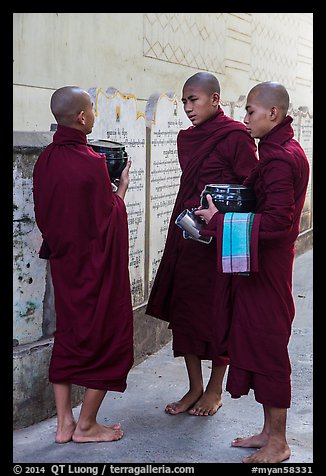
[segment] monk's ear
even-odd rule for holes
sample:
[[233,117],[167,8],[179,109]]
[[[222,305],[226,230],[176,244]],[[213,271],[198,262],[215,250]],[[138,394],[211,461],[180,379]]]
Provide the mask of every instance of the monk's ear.
[[278,119],[280,115],[280,111],[278,107],[274,106],[270,109],[269,117],[270,115],[270,120],[273,121],[277,120]]
[[85,124],[85,112],[82,110],[77,116],[77,122],[83,125]]
[[220,95],[216,92],[215,91],[212,95],[212,105],[216,107],[218,106],[220,99]]

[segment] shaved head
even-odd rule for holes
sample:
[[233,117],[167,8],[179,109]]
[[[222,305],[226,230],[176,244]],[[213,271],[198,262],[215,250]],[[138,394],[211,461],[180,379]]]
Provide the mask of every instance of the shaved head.
[[289,106],[289,95],[285,87],[281,84],[277,82],[270,81],[266,81],[258,84],[251,89],[248,95],[247,103],[250,104],[250,100],[254,100],[260,103],[263,107],[268,108],[276,107],[281,110],[283,116],[285,117],[287,113]]
[[86,110],[92,102],[89,93],[77,86],[66,86],[56,90],[52,95],[50,104],[51,110],[58,124],[62,125],[69,126],[75,121],[75,117],[82,111]]
[[189,86],[194,87],[199,87],[205,91],[209,96],[216,92],[220,95],[220,86],[219,82],[216,77],[212,74],[207,72],[199,72],[188,78],[184,85],[184,88]]

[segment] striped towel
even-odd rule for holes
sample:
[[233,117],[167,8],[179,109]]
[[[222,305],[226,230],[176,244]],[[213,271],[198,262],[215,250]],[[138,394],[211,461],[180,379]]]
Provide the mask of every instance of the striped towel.
[[233,212],[224,214],[222,245],[222,271],[225,273],[234,273],[249,274],[250,270],[250,242],[252,226],[254,215],[253,213],[239,213]]

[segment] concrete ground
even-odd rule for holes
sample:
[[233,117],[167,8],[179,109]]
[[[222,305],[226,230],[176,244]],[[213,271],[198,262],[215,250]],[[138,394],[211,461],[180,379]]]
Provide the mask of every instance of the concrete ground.
[[[71,442],[59,445],[54,442],[56,419],[52,418],[27,428],[14,431],[13,438],[13,463],[207,463],[240,463],[243,457],[252,453],[252,449],[230,447],[230,443],[235,437],[247,435],[260,431],[263,420],[262,407],[255,401],[252,393],[239,399],[231,399],[228,393],[224,392],[222,408],[212,417],[195,417],[185,413],[174,416],[164,413],[164,408],[167,403],[179,399],[187,390],[187,377],[183,358],[173,358],[170,343],[131,370],[128,379],[128,388],[124,394],[110,392],[106,396],[99,413],[99,421],[109,425],[120,421],[125,435],[120,441],[107,443],[90,443],[78,444]],[[313,310],[312,265],[313,251],[309,250],[295,259],[293,290],[296,306],[296,313],[289,348],[292,365],[292,405],[288,412],[287,435],[292,454],[287,463],[313,463],[313,434],[312,367],[313,351],[312,336]],[[206,380],[210,374],[209,363],[205,361],[203,366]],[[80,406],[73,411],[78,415]]]

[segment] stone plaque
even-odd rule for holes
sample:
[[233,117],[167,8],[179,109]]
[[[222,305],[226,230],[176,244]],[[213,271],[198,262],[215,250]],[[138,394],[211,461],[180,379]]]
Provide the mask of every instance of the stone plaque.
[[288,116],[289,114],[292,118],[293,119],[292,126],[294,133],[294,140],[295,138],[298,142],[299,141],[300,125],[300,118],[301,114],[300,111],[294,109],[291,103],[288,112]]
[[151,286],[163,253],[169,224],[180,182],[181,171],[178,159],[176,139],[179,131],[188,128],[191,123],[184,111],[182,102],[172,93],[161,95],[154,94],[149,99],[146,108],[146,114],[147,124],[150,129],[149,151],[150,161],[150,174],[149,227],[149,288]]
[[145,230],[146,208],[146,122],[144,114],[138,113],[136,99],[134,95],[125,95],[114,88],[108,88],[105,93],[102,89],[93,89],[89,91],[93,99],[96,117],[93,130],[89,137],[95,139],[105,139],[123,144],[128,155],[132,162],[130,173],[130,183],[125,197],[125,201],[128,215],[129,237],[129,264],[133,307],[142,304],[145,298]]
[[313,153],[313,115],[308,112],[307,108],[299,108],[300,112],[300,116],[299,141],[301,146],[305,152],[310,166],[310,175],[309,180],[304,207],[304,210],[312,210],[312,175]]
[[301,111],[300,124],[300,130],[299,141],[307,156],[310,166],[312,166],[313,148],[313,116],[307,111]]

